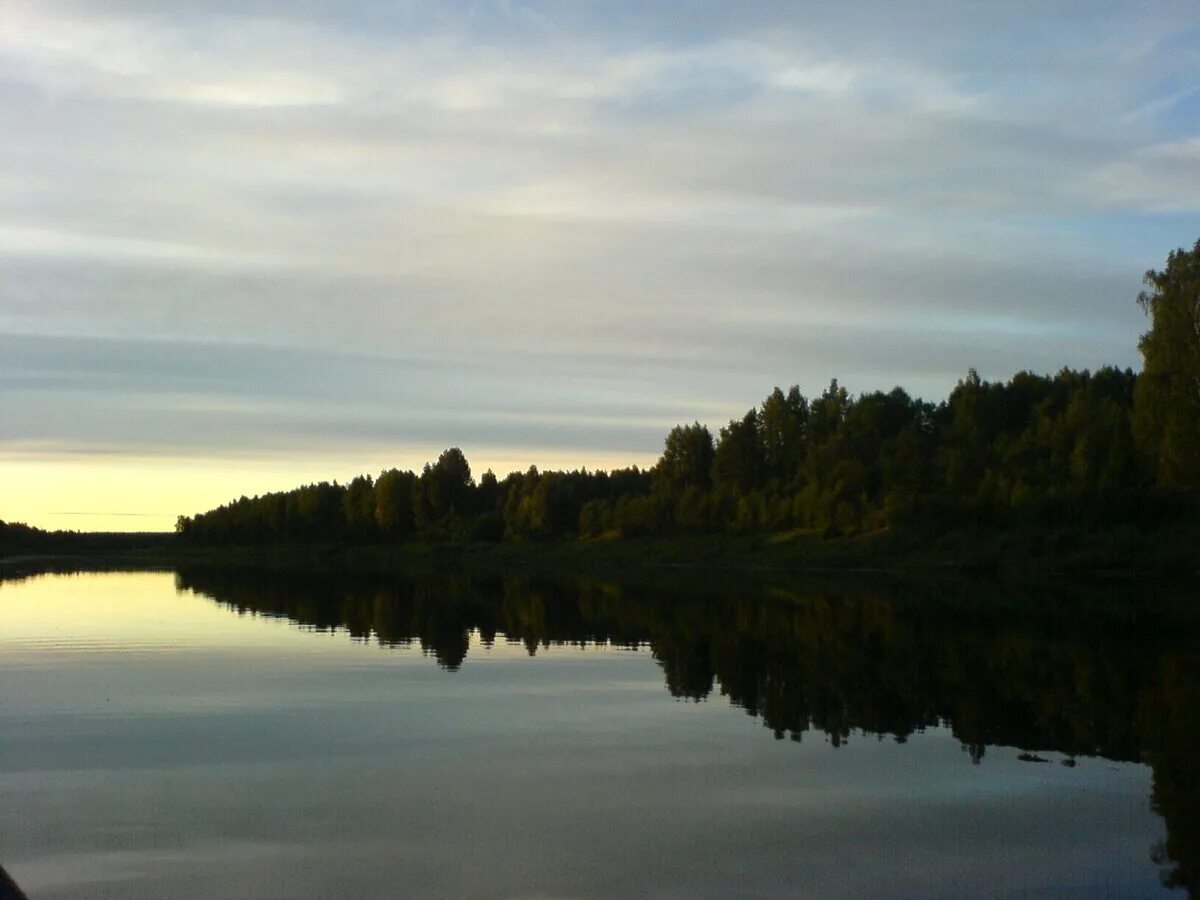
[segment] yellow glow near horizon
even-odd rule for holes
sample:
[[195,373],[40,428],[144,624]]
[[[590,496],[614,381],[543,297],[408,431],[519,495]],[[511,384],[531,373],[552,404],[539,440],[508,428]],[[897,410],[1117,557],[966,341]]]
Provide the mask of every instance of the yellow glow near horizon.
[[[19,522],[49,530],[102,531],[172,531],[177,517],[207,510],[239,497],[290,489],[306,483],[337,480],[343,483],[360,474],[376,475],[386,467],[419,469],[431,455],[407,453],[393,461],[310,458],[287,460],[103,456],[0,457],[0,521]],[[606,468],[651,464],[653,460],[640,455],[614,456],[597,460],[581,460],[565,452],[531,454],[521,451],[497,450],[469,460],[476,478],[490,468],[501,478],[510,471],[527,469],[532,463],[540,468]]]
[[0,652],[21,652],[23,660],[36,653],[56,654],[95,651],[114,653],[143,649],[224,649],[251,648],[258,653],[269,648],[344,656],[358,652],[344,631],[341,641],[307,633],[291,620],[239,614],[198,593],[176,591],[175,574],[167,572],[49,574],[12,582],[0,582]]
[[[378,643],[374,638],[365,642],[352,638],[345,627],[339,627],[332,635],[315,633],[290,619],[242,614],[222,606],[206,595],[176,589],[175,574],[167,572],[109,572],[41,575],[18,581],[0,581],[0,653],[19,651],[27,661],[31,654],[94,651],[120,652],[141,649],[252,648],[256,651],[272,648],[362,659],[362,647]],[[489,648],[477,630],[469,632],[469,655],[475,659],[527,661],[530,655],[524,643],[499,635]],[[567,651],[577,656],[630,652],[622,647],[589,644],[585,650],[573,646]],[[425,654],[418,645],[402,650],[390,647],[388,664],[395,664],[397,651],[419,662]],[[546,653],[539,645],[538,656]]]
[[125,647],[153,644],[184,646],[252,641],[286,640],[288,636],[272,633],[270,626],[250,630],[234,615],[202,597],[176,594],[174,574],[163,572],[41,575],[28,579],[0,584],[0,647],[9,642],[43,641],[48,649],[94,646]]

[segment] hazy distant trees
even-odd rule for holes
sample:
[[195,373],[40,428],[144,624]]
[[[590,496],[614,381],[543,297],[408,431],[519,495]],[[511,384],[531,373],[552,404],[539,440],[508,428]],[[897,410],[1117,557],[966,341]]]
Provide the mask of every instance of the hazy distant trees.
[[1190,490],[1200,486],[1200,241],[1194,250],[1172,252],[1164,271],[1147,273],[1148,292],[1138,298],[1152,322],[1140,345],[1146,363],[1143,374],[1107,367],[1094,372],[1065,369],[1051,376],[1020,372],[1006,382],[988,382],[972,369],[939,405],[912,398],[901,388],[852,396],[835,378],[817,398],[806,399],[797,387],[773,390],[761,404],[730,420],[715,436],[700,422],[677,425],[667,434],[660,458],[651,469],[540,471],[535,467],[498,479],[489,471],[476,484],[463,451],[450,447],[418,474],[392,469],[341,485],[322,483],[235,502],[179,522],[178,531],[196,541],[218,543],[333,541],[386,542],[419,538],[542,540],[570,536],[813,530],[832,536],[887,528],[934,529],[1019,524],[1044,518],[1081,523],[1153,515],[1154,504],[1169,496],[1176,505],[1196,505]]

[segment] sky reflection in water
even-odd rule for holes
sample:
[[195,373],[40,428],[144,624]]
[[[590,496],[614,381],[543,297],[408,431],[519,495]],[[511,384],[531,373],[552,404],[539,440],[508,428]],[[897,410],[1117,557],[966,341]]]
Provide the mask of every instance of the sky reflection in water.
[[[427,896],[433,897],[1166,896],[1153,855],[1165,837],[1164,820],[1151,809],[1152,767],[1083,756],[1073,768],[1058,764],[1086,737],[1066,720],[1081,710],[1045,710],[1029,718],[990,699],[997,721],[971,724],[958,701],[939,698],[927,668],[946,659],[914,658],[907,712],[873,686],[879,672],[836,672],[824,687],[786,661],[814,652],[782,634],[773,614],[797,621],[816,612],[799,607],[734,609],[744,627],[725,630],[726,645],[705,628],[723,607],[604,590],[557,593],[534,585],[385,582],[378,585],[196,575],[144,573],[44,577],[0,584],[0,860],[32,898]],[[847,599],[860,629],[845,636],[884,666],[891,652],[870,623],[891,608],[891,623],[944,639],[946,631],[884,601]],[[1011,734],[1020,726],[1045,763],[1022,762],[1017,746],[986,747],[981,764],[973,764],[969,732]],[[741,707],[753,705],[773,729],[801,737],[797,715],[815,725],[798,740],[776,740]],[[862,732],[889,718],[908,721],[903,742]],[[346,630],[375,634],[368,609],[394,646],[347,639]],[[1104,746],[1134,751],[1154,755],[1129,734],[1107,734]],[[1077,697],[1114,681],[1074,671]],[[1058,634],[1034,654],[1052,660],[1071,637]],[[1124,687],[1153,694],[1140,668]],[[714,691],[704,703],[705,664]]]

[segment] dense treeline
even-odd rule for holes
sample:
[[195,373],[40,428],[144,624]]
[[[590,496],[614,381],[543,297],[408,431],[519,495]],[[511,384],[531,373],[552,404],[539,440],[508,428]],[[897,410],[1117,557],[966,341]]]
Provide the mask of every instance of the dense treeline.
[[237,501],[193,517],[181,517],[176,528],[186,538],[205,544],[295,542],[326,540],[364,543],[439,537],[490,541],[580,536],[773,531],[810,528],[834,535],[888,528],[942,529],[1036,520],[1071,524],[1148,522],[1195,508],[1200,479],[1200,246],[1172,253],[1164,270],[1146,273],[1148,290],[1138,298],[1152,323],[1139,345],[1145,360],[1143,373],[1106,367],[1095,372],[1064,370],[1050,377],[1022,371],[1006,382],[987,382],[972,370],[940,404],[912,398],[901,388],[852,396],[835,380],[816,398],[776,388],[761,404],[723,426],[716,435],[699,422],[672,428],[659,461],[649,470],[524,472],[499,479],[489,471],[476,481],[461,450],[451,447],[419,473],[395,470],[356,478],[346,485],[324,483]]

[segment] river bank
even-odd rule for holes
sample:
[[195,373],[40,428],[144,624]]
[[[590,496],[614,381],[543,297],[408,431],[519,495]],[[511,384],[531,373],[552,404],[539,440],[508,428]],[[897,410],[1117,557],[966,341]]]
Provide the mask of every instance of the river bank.
[[76,548],[61,540],[50,548],[0,548],[0,566],[41,568],[58,561],[69,567],[92,557],[139,566],[198,564],[244,568],[277,568],[379,572],[448,567],[482,571],[528,567],[577,570],[643,568],[725,570],[769,569],[822,572],[966,573],[1021,577],[1033,575],[1078,574],[1131,577],[1150,573],[1190,577],[1200,574],[1200,527],[1176,527],[1149,532],[1128,528],[1090,532],[1062,530],[959,531],[930,535],[884,531],[832,538],[808,531],[750,535],[697,535],[490,542],[426,541],[359,546],[328,542],[292,545],[204,547],[186,544],[164,535],[130,536],[121,544],[82,541]]

